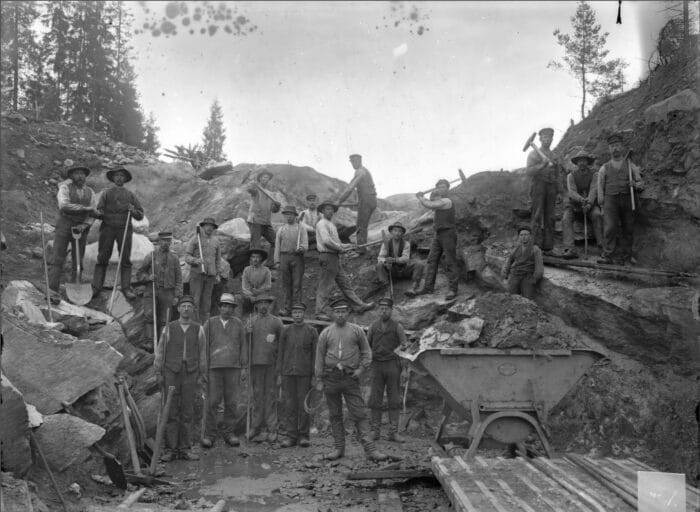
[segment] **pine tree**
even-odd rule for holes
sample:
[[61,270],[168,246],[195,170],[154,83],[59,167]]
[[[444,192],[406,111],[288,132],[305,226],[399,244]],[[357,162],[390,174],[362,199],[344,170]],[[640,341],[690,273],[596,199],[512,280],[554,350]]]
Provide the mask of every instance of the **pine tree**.
[[[609,51],[605,49],[608,33],[601,33],[601,27],[597,22],[594,10],[584,1],[580,1],[574,15],[570,18],[574,31],[573,35],[564,34],[557,28],[553,34],[557,39],[558,44],[564,48],[565,53],[563,60],[570,74],[579,80],[582,92],[581,117],[584,117],[587,93],[597,97],[603,96],[622,88],[623,83],[618,80],[627,64],[623,59],[606,60]],[[559,61],[551,61],[547,66],[556,69],[561,69],[565,66]]]
[[210,115],[208,123],[203,132],[203,150],[205,155],[208,160],[220,161],[226,158],[223,152],[223,146],[226,138],[225,133],[225,129],[223,125],[223,113],[220,104],[216,98],[210,107]]
[[144,150],[153,154],[157,154],[160,144],[157,134],[160,130],[156,124],[156,120],[153,112],[151,112],[144,126],[144,138],[140,147]]
[[2,77],[2,104],[17,110],[23,97],[23,82],[27,79],[28,71],[28,61],[26,57],[30,52],[35,52],[37,48],[35,36],[31,27],[35,19],[39,16],[39,12],[34,2],[28,1],[0,2],[0,17],[2,21],[0,51],[2,57],[0,70]]

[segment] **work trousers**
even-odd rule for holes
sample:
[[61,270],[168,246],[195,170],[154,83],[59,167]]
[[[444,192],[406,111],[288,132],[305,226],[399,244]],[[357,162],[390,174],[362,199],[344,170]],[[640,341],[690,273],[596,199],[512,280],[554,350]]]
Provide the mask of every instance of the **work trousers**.
[[442,256],[445,255],[445,263],[446,271],[448,275],[449,287],[451,291],[458,292],[459,271],[456,253],[457,237],[455,229],[450,228],[437,231],[433,239],[428,256],[426,267],[426,276],[424,288],[431,291],[434,290],[437,275],[438,265]]
[[198,371],[187,372],[184,362],[181,371],[173,372],[167,368],[163,368],[164,382],[164,389],[168,390],[170,385],[175,387],[172,399],[168,422],[166,426],[166,442],[169,448],[176,450],[185,450],[191,447],[192,424],[194,415],[194,402],[197,386]]
[[[157,331],[159,333],[166,323],[168,310],[171,310],[171,319],[173,318],[171,308],[172,308],[175,295],[175,290],[171,288],[167,289],[156,286],[155,306]],[[153,337],[153,313],[154,307],[153,302],[153,285],[149,283],[145,289],[143,299],[143,310],[144,320],[147,330],[147,337]]]
[[99,235],[98,248],[97,264],[106,268],[109,262],[115,242],[121,254],[121,268],[131,268],[131,262],[130,258],[132,246],[133,229],[129,226],[124,242],[124,246],[122,249],[122,240],[124,237],[124,227],[118,227],[108,226],[102,223],[100,227]]
[[78,242],[79,249],[76,253],[75,244],[72,236],[71,227],[80,223],[74,223],[68,219],[60,217],[57,223],[54,235],[53,250],[53,256],[49,276],[49,286],[51,290],[58,291],[60,283],[60,279],[67,254],[68,247],[71,246],[72,268],[71,281],[75,283],[77,270],[77,254],[80,254],[81,274],[87,238],[89,230],[83,231]]
[[253,408],[251,422],[252,431],[261,432],[276,433],[277,429],[277,399],[276,370],[274,365],[252,365],[251,370],[252,402]]
[[302,285],[305,267],[304,256],[300,254],[288,254],[282,253],[280,256],[280,269],[282,276],[282,288],[284,296],[284,308],[290,310],[293,304],[303,300],[302,291]]
[[367,243],[368,227],[371,216],[377,206],[377,201],[376,196],[359,196],[358,209],[356,224],[356,241],[358,245]]
[[287,437],[293,440],[297,440],[301,438],[309,439],[310,423],[310,418],[308,413],[304,409],[304,400],[308,391],[311,387],[311,376],[282,375],[282,403],[283,417],[281,422],[284,433]]
[[401,373],[401,365],[399,359],[392,359],[385,361],[379,361],[373,360],[371,364],[371,391],[368,406],[371,410],[371,425],[373,430],[378,431],[380,427],[382,414],[382,406],[385,390],[387,398],[390,424],[392,429],[396,429],[398,425],[398,414],[401,407],[400,377]]
[[194,301],[194,309],[197,321],[203,324],[210,317],[211,304],[213,288],[216,283],[216,277],[203,274],[200,272],[191,272],[189,281],[190,291]]
[[619,257],[623,259],[629,258],[632,252],[634,220],[634,211],[632,210],[631,197],[629,194],[619,194],[615,195],[605,195],[603,208],[604,228],[603,256],[608,257],[612,257],[617,245],[617,240],[619,235]]
[[345,432],[342,403],[344,397],[349,419],[356,425],[356,436],[367,452],[374,451],[374,444],[369,437],[370,432],[365,410],[365,404],[360,390],[359,379],[336,368],[325,372],[323,376],[324,393],[328,409],[334,443],[335,447],[342,451],[345,446]]
[[266,225],[254,223],[248,223],[250,234],[250,249],[259,249],[262,247],[261,242],[261,238],[265,238],[271,246],[268,254],[268,261],[272,261],[276,239],[276,233],[274,229],[271,225]]
[[511,274],[508,278],[507,285],[509,293],[522,295],[523,297],[534,300],[535,286],[534,278],[532,274],[524,275],[515,275]]
[[[411,279],[416,287],[420,282],[423,276],[425,267],[422,263],[414,261],[409,261],[406,265],[393,264],[389,264],[392,279]],[[377,279],[383,284],[389,284],[389,272],[386,265],[383,263],[378,263],[376,267]]]
[[[574,248],[574,221],[575,217],[583,218],[584,213],[581,209],[575,210],[570,204],[565,207],[562,219],[563,241],[565,247]],[[588,234],[593,231],[597,245],[602,246],[603,242],[603,219],[601,211],[599,207],[595,205],[588,211],[587,216],[590,221],[588,228]]]
[[224,404],[223,423],[221,431],[222,434],[232,434],[236,423],[237,401],[236,399],[241,377],[241,369],[237,368],[211,368],[209,371],[208,382],[208,390],[205,433],[207,437],[212,438],[216,436],[218,429],[217,415],[219,405],[223,399]]
[[352,286],[348,276],[340,263],[339,254],[323,252],[319,254],[319,262],[321,274],[317,289],[316,300],[316,314],[320,314],[327,307],[334,283],[337,284],[344,297],[355,306],[359,307],[364,304],[358,296]]
[[549,251],[553,249],[554,245],[555,217],[555,208],[558,191],[557,184],[546,182],[542,180],[536,180],[532,183],[531,190],[531,227],[534,243],[544,251]]

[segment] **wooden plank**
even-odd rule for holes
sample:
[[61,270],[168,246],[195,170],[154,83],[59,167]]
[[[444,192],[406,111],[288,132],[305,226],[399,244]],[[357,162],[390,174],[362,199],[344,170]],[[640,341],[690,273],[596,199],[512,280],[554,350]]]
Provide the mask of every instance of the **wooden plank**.
[[522,482],[536,494],[545,503],[555,512],[566,512],[563,508],[550,499],[543,490],[534,485],[532,481],[526,477],[522,475],[516,475]]
[[566,487],[571,486],[570,491],[575,492],[587,503],[600,511],[604,511],[603,504],[609,502],[611,498],[613,499],[617,498],[611,493],[606,493],[606,497],[601,496],[596,485],[595,487],[589,485],[585,485],[580,479],[573,475],[562,470],[558,465],[547,459],[542,458],[538,461],[546,466],[559,481]]
[[350,473],[345,477],[349,480],[372,480],[395,479],[428,478],[435,476],[433,471],[429,469],[422,469],[396,470],[363,471]]
[[586,512],[590,512],[591,509],[583,504],[578,496],[562,486],[548,475],[533,465],[529,464],[519,456],[517,459],[532,475],[548,485],[551,492],[565,501],[565,506],[567,511],[571,508],[570,505],[575,505],[580,510]]
[[453,507],[459,512],[481,512],[480,509],[475,508],[469,499],[457,484],[450,478],[450,472],[446,466],[445,462],[447,462],[451,459],[441,459],[437,457],[433,457],[431,461],[437,478],[440,482],[443,489],[446,493]]
[[379,512],[402,512],[403,509],[399,493],[395,490],[391,489],[386,489],[378,491],[378,504]]
[[507,483],[507,482],[501,479],[496,479],[496,481],[501,488],[509,495],[509,497],[519,505],[521,509],[525,510],[527,512],[536,512],[536,511],[515,494],[511,488]]
[[494,507],[499,512],[507,512],[509,511],[505,508],[503,506],[496,496],[492,493],[484,483],[479,480],[475,480],[476,485],[480,488],[483,494],[487,497]]

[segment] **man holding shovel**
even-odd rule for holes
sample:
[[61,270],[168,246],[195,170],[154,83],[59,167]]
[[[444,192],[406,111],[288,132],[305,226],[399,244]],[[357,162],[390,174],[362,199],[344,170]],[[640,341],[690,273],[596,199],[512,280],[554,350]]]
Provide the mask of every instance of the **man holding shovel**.
[[[338,199],[337,204],[341,205],[349,197],[353,190],[357,189],[358,203],[358,211],[356,225],[357,229],[356,234],[356,241],[358,246],[361,246],[367,242],[368,226],[371,216],[377,205],[377,194],[371,173],[362,165],[362,156],[358,154],[351,154],[349,158],[351,165],[355,171],[353,178],[346,188],[341,194]],[[363,254],[367,251],[365,247],[357,249],[358,254]]]
[[[271,195],[265,188],[274,175],[268,168],[263,168],[256,177],[256,183],[247,189],[248,193],[252,196],[247,221],[251,234],[250,245],[250,249],[257,249],[261,248],[261,238],[265,238],[271,246],[270,251],[274,253],[275,237],[275,232],[272,226],[271,219],[271,214],[280,211],[281,204],[273,199]],[[272,266],[272,262],[269,262],[267,266]]]
[[[69,168],[64,175],[68,178],[59,184],[57,199],[59,211],[59,218],[55,229],[53,251],[53,258],[49,275],[49,286],[52,296],[52,301],[60,301],[59,290],[61,273],[67,254],[68,246],[72,247],[72,272],[71,281],[76,282],[81,276],[77,275],[78,262],[82,266],[88,233],[94,221],[94,216],[96,208],[96,196],[93,190],[85,184],[91,169],[81,166]],[[79,239],[73,244],[73,232],[80,233]]]
[[195,235],[191,238],[187,246],[185,257],[185,262],[190,264],[190,292],[194,298],[195,310],[195,317],[199,322],[204,322],[209,318],[211,306],[212,293],[215,283],[221,282],[221,251],[218,238],[213,233],[218,226],[213,218],[207,216],[198,226]]
[[411,252],[410,242],[404,239],[406,229],[400,222],[396,222],[388,227],[391,237],[384,241],[378,255],[378,263],[376,267],[377,279],[382,288],[389,286],[389,279],[411,279],[413,283],[412,292],[417,293],[419,289],[421,280],[424,272],[424,266],[422,263],[410,260]]
[[276,235],[274,258],[275,267],[279,267],[282,275],[282,286],[284,297],[283,309],[278,312],[280,316],[289,317],[292,304],[302,300],[302,284],[305,266],[304,255],[308,248],[308,238],[306,230],[299,225],[296,221],[297,214],[296,209],[292,204],[283,208],[282,213],[285,219],[286,223],[279,228]]
[[131,288],[131,281],[132,267],[130,258],[133,232],[130,219],[142,220],[144,216],[144,210],[134,193],[123,186],[132,180],[132,175],[126,168],[118,168],[107,172],[105,177],[115,185],[102,193],[97,204],[96,216],[101,219],[97,261],[94,271],[93,282],[93,296],[97,296],[103,287],[107,268],[115,242],[119,250],[121,275],[115,277],[115,288],[117,279],[121,281],[122,293],[130,301],[136,297]]
[[568,200],[563,213],[562,222],[564,249],[564,258],[574,258],[578,256],[574,248],[574,215],[582,215],[586,224],[585,235],[588,235],[588,218],[590,220],[598,247],[602,249],[603,235],[603,220],[600,208],[597,201],[597,172],[591,167],[596,159],[582,148],[571,158],[571,162],[578,167],[567,175]]

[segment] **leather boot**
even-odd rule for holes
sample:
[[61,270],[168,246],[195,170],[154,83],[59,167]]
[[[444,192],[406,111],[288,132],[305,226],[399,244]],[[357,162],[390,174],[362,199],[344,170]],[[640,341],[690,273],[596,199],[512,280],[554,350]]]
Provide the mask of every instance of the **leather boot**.
[[94,269],[93,279],[92,284],[93,293],[93,297],[97,297],[102,290],[104,284],[106,272],[106,266],[97,264]]
[[132,300],[136,298],[136,296],[131,287],[131,278],[132,272],[131,267],[127,268],[121,268],[121,281],[122,293],[127,300]]
[[387,439],[392,442],[401,443],[407,442],[405,441],[407,440],[398,434],[399,418],[399,411],[395,409],[391,409],[389,412],[389,423],[390,421],[389,433]]
[[334,450],[328,453],[324,454],[323,459],[328,460],[336,460],[342,458],[344,455],[344,450],[340,448],[335,448]]
[[381,409],[371,409],[371,416],[370,425],[369,440],[376,441],[380,439],[381,420],[382,414]]

